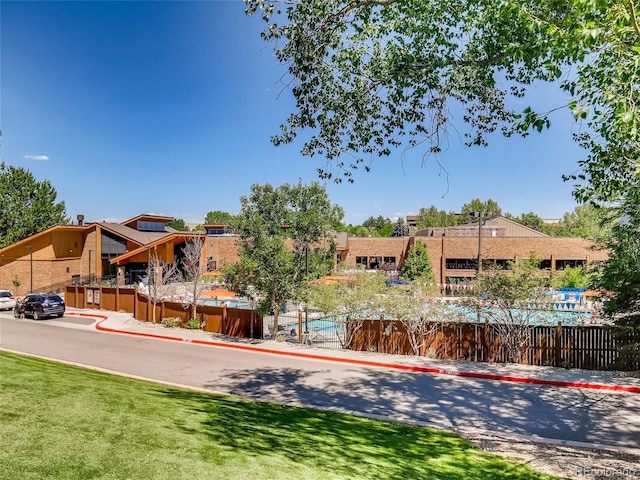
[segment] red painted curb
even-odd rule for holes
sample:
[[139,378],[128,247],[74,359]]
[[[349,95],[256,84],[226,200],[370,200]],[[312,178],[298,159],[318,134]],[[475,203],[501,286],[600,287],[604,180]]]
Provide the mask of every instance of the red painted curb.
[[100,324],[109,318],[105,315],[76,313],[68,313],[74,315],[102,318],[96,325],[96,329],[105,332],[125,334],[144,337],[184,342],[200,345],[234,349],[317,360],[336,362],[366,366],[416,372],[500,381],[572,388],[592,389],[633,393],[640,393],[640,387],[619,385],[614,385],[541,379],[494,374],[463,371],[387,363],[372,361],[334,357],[321,355],[297,352],[288,352],[260,347],[230,344],[219,342],[195,339],[191,340],[178,337],[120,330],[101,326]]
[[185,340],[180,337],[173,337],[169,336],[152,334],[140,332],[131,332],[119,330],[101,326],[101,323],[109,319],[109,317],[105,315],[70,312],[66,312],[67,315],[72,315],[86,317],[93,317],[103,319],[96,324],[96,329],[100,331],[114,333],[118,333],[144,337],[161,339],[168,340],[179,341],[181,342]]
[[351,359],[296,352],[286,352],[258,347],[250,347],[242,345],[233,345],[217,342],[198,340],[191,340],[190,343],[220,347],[255,351],[264,353],[284,355],[301,358],[345,363],[376,367],[435,374],[448,375],[463,377],[534,384],[578,388],[620,391],[634,393],[640,393],[640,387],[574,382],[540,379],[473,372],[459,371],[425,367],[386,363],[356,359]]

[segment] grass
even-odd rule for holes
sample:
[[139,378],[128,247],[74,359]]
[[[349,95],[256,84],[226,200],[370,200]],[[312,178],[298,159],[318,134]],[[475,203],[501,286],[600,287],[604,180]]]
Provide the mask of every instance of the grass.
[[449,432],[366,419],[342,414],[247,401],[236,398],[199,393],[111,375],[39,359],[0,352],[0,478],[5,479],[220,479],[458,479],[528,479],[549,478],[526,467],[480,451],[464,440]]

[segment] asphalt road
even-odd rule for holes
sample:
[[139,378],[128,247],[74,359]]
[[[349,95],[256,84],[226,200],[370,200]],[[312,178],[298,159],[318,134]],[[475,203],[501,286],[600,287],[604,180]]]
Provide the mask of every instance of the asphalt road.
[[470,432],[477,431],[510,436],[534,436],[553,440],[590,443],[605,446],[640,449],[640,394],[567,388],[435,375],[306,359],[98,332],[78,322],[78,318],[67,318],[70,329],[48,321],[16,320],[8,314],[0,313],[0,346],[4,349],[36,355],[143,378],[259,400],[292,405],[304,405],[358,412],[368,415],[387,417],[403,421],[422,422],[436,426]]

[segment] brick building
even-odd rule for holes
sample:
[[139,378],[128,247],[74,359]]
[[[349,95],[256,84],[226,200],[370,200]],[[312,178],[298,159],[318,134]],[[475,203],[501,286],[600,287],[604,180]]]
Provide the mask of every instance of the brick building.
[[207,237],[205,251],[207,265],[213,269],[219,262],[218,256],[231,259],[237,258],[235,239],[224,232],[224,227],[215,226],[207,233],[195,233],[179,232],[167,226],[172,217],[153,215],[140,215],[121,223],[99,222],[84,224],[82,216],[78,216],[78,225],[59,225],[0,249],[0,288],[10,289],[20,297],[32,291],[59,291],[66,285],[116,279],[119,284],[132,284],[146,274],[149,255],[153,249],[165,262],[173,262],[185,242],[196,236]]
[[506,265],[507,261],[528,258],[534,253],[543,260],[540,267],[551,271],[562,270],[566,267],[585,266],[592,262],[601,262],[607,259],[607,252],[594,249],[594,244],[590,240],[573,237],[552,237],[506,218],[497,216],[484,219],[479,229],[478,220],[453,227],[443,227],[420,230],[409,237],[368,237],[349,237],[344,234],[338,235],[338,262],[351,266],[363,266],[367,268],[401,268],[409,248],[419,241],[426,245],[436,280],[440,283],[458,283],[468,281],[476,276],[478,261],[478,252],[480,247],[482,264]]
[[[238,257],[237,237],[227,231],[224,225],[204,225],[206,232],[179,232],[166,226],[172,217],[152,215],[140,215],[121,223],[96,222],[85,225],[80,218],[77,225],[61,225],[53,227],[0,250],[0,288],[13,290],[16,295],[22,296],[31,291],[60,290],[64,285],[111,278],[121,285],[134,283],[147,272],[149,255],[153,252],[168,264],[180,258],[182,248],[186,242],[195,237],[204,238],[203,258],[209,271],[219,270],[224,262],[235,262]],[[426,229],[405,237],[352,237],[344,233],[337,233],[335,239],[337,246],[336,265],[395,271],[401,269],[410,247],[419,241],[426,245],[436,279],[441,283],[462,283],[476,276],[479,246],[483,265],[490,263],[504,265],[507,261],[530,257],[532,252],[542,259],[542,267],[552,271],[602,261],[607,258],[606,252],[593,249],[593,243],[586,239],[551,237],[502,217],[492,217],[483,220],[480,229],[477,221],[454,227]]]

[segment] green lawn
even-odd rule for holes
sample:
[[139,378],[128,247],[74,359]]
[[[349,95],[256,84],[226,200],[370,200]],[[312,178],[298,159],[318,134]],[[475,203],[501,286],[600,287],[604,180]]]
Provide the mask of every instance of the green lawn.
[[548,478],[525,467],[482,452],[453,434],[430,429],[376,421],[335,413],[246,401],[235,398],[204,394],[110,375],[47,361],[0,352],[0,478],[5,479],[240,479],[423,479],[500,478],[521,479]]

